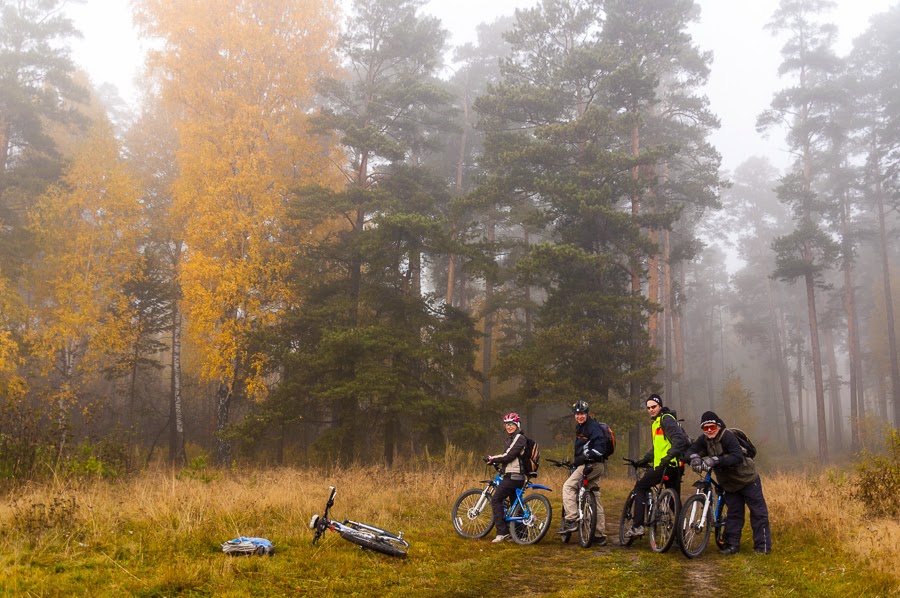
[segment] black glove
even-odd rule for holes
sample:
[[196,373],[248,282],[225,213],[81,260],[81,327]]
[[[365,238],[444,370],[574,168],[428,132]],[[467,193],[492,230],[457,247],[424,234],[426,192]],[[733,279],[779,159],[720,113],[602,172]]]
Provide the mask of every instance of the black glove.
[[719,461],[718,457],[712,456],[714,457],[706,457],[702,459],[702,464],[705,470],[710,470],[714,468],[718,465],[718,461]]
[[487,455],[483,457],[484,462],[489,464],[492,463],[493,457],[489,455]]
[[652,462],[648,459],[644,458],[641,459],[636,461],[635,464],[636,467],[647,467]]
[[697,473],[701,473],[702,463],[701,458],[697,455],[691,455],[690,463],[690,467]]

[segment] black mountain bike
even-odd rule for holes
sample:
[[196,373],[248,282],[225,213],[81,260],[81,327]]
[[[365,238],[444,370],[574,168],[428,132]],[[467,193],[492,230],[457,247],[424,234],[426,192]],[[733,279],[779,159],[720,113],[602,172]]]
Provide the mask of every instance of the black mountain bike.
[[[595,466],[594,462],[585,463],[582,473],[582,478],[578,491],[576,500],[579,544],[584,548],[589,548],[596,539],[595,531],[598,515],[597,494],[600,488],[595,482],[591,482],[588,477]],[[558,467],[566,467],[570,475],[575,471],[576,466],[567,459],[563,461],[558,461],[551,459],[546,460]],[[563,543],[568,543],[572,533],[565,533],[560,535]],[[567,516],[563,505],[562,515],[564,523]],[[604,539],[601,545],[606,543]]]
[[[658,484],[648,491],[645,508],[645,525],[649,530],[651,549],[655,552],[663,553],[669,550],[676,537],[677,522],[680,509],[680,501],[674,490],[670,488],[663,489],[662,484]],[[635,536],[626,536],[626,532],[633,528],[634,510],[634,505],[636,494],[633,489],[628,497],[624,506],[619,529],[620,545],[629,547],[635,540]],[[645,466],[638,465],[637,461],[622,457],[636,471],[641,468],[649,469],[649,465]]]
[[342,523],[329,519],[329,510],[333,505],[336,492],[335,487],[330,487],[330,493],[323,515],[314,514],[309,524],[310,529],[315,530],[311,544],[315,545],[327,529],[339,533],[341,537],[365,549],[373,550],[390,556],[405,557],[410,544],[403,537],[403,532],[396,534],[377,527],[345,519]]

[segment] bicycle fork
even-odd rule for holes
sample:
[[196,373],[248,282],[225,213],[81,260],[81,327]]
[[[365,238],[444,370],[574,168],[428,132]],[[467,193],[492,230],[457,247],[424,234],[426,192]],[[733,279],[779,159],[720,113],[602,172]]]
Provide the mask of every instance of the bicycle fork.
[[710,494],[705,494],[705,499],[702,507],[699,507],[695,501],[692,506],[692,511],[688,520],[692,522],[696,520],[694,518],[697,508],[702,508],[702,512],[699,521],[696,522],[695,529],[701,529],[705,526],[707,517],[709,512],[709,507],[711,500]]

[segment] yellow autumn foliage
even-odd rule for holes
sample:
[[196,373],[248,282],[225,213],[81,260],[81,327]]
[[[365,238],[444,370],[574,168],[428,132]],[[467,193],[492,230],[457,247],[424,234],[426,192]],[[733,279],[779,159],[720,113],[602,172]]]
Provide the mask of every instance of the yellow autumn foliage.
[[324,146],[308,129],[307,119],[314,100],[315,81],[323,73],[332,71],[336,7],[330,0],[142,0],[136,4],[136,20],[146,33],[165,40],[163,47],[149,58],[150,71],[160,74],[159,87],[162,101],[177,118],[179,173],[173,185],[174,215],[184,226],[185,251],[179,275],[190,341],[199,353],[205,378],[226,383],[238,376],[244,377],[248,394],[258,399],[266,394],[262,378],[266,356],[248,353],[247,335],[271,325],[291,299],[286,279],[290,257],[298,248],[284,239],[283,230],[290,190],[299,184],[329,183],[334,149]]
[[[40,244],[41,256],[31,273],[34,294],[29,341],[43,371],[47,372],[63,360],[63,384],[71,384],[75,374],[95,371],[104,365],[110,356],[119,355],[126,351],[133,338],[129,301],[123,290],[125,283],[137,274],[139,261],[138,242],[140,235],[140,193],[134,179],[120,158],[118,145],[108,124],[101,124],[94,127],[76,150],[72,163],[59,183],[50,187],[37,203],[31,217],[30,225]],[[75,387],[60,392],[68,396],[78,395]]]

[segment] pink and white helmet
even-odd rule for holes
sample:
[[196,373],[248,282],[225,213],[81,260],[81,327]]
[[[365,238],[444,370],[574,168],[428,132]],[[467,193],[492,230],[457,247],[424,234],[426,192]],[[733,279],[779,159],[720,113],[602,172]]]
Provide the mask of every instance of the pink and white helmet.
[[510,412],[504,416],[503,421],[504,424],[510,423],[514,423],[517,427],[521,427],[521,420],[519,415],[514,412]]

